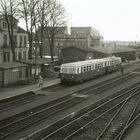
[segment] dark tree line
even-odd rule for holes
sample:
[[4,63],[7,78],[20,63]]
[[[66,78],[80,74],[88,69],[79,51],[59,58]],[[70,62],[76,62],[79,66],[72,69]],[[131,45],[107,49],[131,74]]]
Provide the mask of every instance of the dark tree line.
[[[51,59],[53,61],[54,41],[55,35],[59,32],[57,27],[62,27],[66,25],[66,13],[65,9],[58,0],[10,0],[0,0],[0,12],[3,17],[4,17],[6,22],[8,26],[8,32],[13,56],[13,60],[15,60],[15,51],[14,28],[17,24],[20,18],[24,20],[26,25],[26,29],[28,34],[29,50],[29,59],[33,58],[32,57],[33,44],[34,40],[36,45],[37,44],[39,48],[39,54],[41,59],[43,55],[43,45],[44,41],[42,41],[46,38],[48,39],[50,51]],[[40,37],[36,34],[38,30],[39,27],[40,29]],[[50,28],[51,26],[51,30],[45,30],[47,29],[46,27]]]

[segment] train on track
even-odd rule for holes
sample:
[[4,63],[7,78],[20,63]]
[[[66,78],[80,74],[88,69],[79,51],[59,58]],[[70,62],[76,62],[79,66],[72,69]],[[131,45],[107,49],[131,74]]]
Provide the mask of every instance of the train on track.
[[117,57],[113,56],[111,57],[104,58],[98,59],[94,59],[82,61],[75,62],[62,64],[60,70],[60,77],[61,83],[81,83],[87,80],[92,79],[98,76],[106,74],[112,72],[121,68],[121,64],[122,62],[120,57]]

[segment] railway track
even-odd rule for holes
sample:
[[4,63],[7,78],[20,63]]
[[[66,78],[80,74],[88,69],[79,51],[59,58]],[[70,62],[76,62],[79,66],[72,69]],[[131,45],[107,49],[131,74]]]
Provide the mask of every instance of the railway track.
[[129,73],[127,76],[127,74],[117,78],[117,79],[114,80],[114,79],[111,80],[112,82],[104,82],[104,84],[99,83],[98,87],[95,88],[95,86],[92,87],[87,91],[84,90],[82,93],[82,90],[72,93],[72,94],[59,99],[55,101],[53,101],[28,111],[22,113],[12,117],[5,120],[0,121],[0,139],[3,138],[3,139],[12,134],[29,126],[42,120],[43,119],[45,119],[54,114],[65,109],[82,101],[86,99],[84,98],[73,96],[70,95],[80,94],[82,95],[85,94],[89,94],[93,93],[96,94],[101,92],[101,88],[103,91],[108,89],[114,85],[118,84],[126,80],[135,76],[135,74]]
[[[110,116],[110,112],[114,112],[115,113],[111,116],[113,117],[114,115],[125,102],[127,97],[129,97],[131,93],[133,93],[137,90],[138,92],[139,85],[138,85],[128,90],[123,93],[119,92],[121,93],[115,97],[111,97],[110,100],[105,101],[101,103],[96,107],[92,108],[93,105],[89,106],[83,111],[80,112],[82,113],[76,113],[72,118],[71,115],[70,115],[56,123],[37,132],[27,137],[23,138],[23,140],[27,139],[36,140],[40,140],[38,139],[45,140],[56,140],[54,139],[61,140],[69,140],[78,133],[82,131],[92,123],[96,122],[101,117],[106,114],[108,115],[109,114]],[[87,108],[90,108],[89,111]]]
[[0,101],[0,113],[2,113],[4,111],[9,110],[18,106],[21,106],[27,103],[32,102],[39,99],[43,98],[43,95],[37,95],[32,92],[27,92],[27,93],[20,95],[16,96],[6,99]]
[[116,140],[122,140],[126,137],[129,132],[129,128],[131,130],[132,129],[139,124],[140,115],[139,111],[140,113],[140,104],[139,106],[140,103],[138,103],[138,106],[136,106],[135,113],[133,114],[132,115],[125,125],[123,130],[120,132],[116,138]]
[[100,135],[97,139],[98,140],[115,140],[120,139],[126,126],[128,126],[129,122],[134,118],[134,113],[136,117],[137,115],[135,113],[136,109],[138,106],[140,102],[140,96],[139,92],[140,94],[139,87],[138,90],[134,91],[134,93],[130,94],[130,95],[125,101],[117,112],[110,121]]

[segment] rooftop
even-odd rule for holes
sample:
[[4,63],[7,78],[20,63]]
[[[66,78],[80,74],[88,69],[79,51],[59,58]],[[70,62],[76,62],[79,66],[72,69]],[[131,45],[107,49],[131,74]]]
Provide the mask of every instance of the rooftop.
[[18,26],[18,28],[17,32],[19,33],[23,33],[27,34],[27,31],[22,28]]
[[28,59],[30,60],[20,60],[19,62],[26,64],[32,65],[39,64],[37,65],[42,64],[51,63],[51,61],[47,59],[35,59],[37,60],[33,59]]
[[64,49],[73,48],[73,49],[77,48],[75,49],[79,49],[85,52],[94,52],[94,50],[93,49],[88,47],[84,47],[72,46],[68,46],[64,47],[64,46],[60,48]]
[[7,69],[16,68],[28,66],[25,64],[13,61],[12,62],[0,63],[0,68],[3,69]]
[[93,47],[92,49],[99,52],[110,54],[110,53],[114,53],[127,52],[134,52],[138,50],[128,47]]

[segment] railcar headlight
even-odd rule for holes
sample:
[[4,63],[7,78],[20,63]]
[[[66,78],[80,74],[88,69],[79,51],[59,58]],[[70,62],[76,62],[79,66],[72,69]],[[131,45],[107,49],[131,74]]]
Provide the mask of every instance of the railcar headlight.
[[74,77],[75,76],[72,76],[72,80]]

